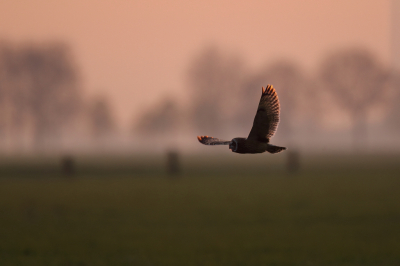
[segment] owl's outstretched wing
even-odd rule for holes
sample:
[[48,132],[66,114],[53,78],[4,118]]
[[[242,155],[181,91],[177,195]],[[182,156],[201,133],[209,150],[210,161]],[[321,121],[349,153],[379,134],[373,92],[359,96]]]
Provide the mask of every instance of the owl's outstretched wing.
[[228,145],[232,142],[231,141],[227,141],[216,138],[211,137],[207,136],[197,136],[199,142],[205,145]]
[[275,90],[272,85],[267,85],[266,89],[262,88],[262,94],[256,115],[254,119],[253,126],[248,137],[248,139],[260,141],[265,142],[269,142],[269,139],[272,137],[276,130],[279,122],[279,118],[280,106],[277,94]]

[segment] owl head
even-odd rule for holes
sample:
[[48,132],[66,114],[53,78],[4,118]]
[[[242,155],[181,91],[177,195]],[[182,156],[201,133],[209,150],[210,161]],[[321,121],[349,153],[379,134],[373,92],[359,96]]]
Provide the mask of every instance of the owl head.
[[232,139],[229,145],[229,149],[233,152],[239,153],[243,153],[242,152],[246,145],[246,139],[244,138],[237,137]]
[[236,138],[235,138],[233,139],[232,139],[229,145],[229,149],[233,152],[236,152],[237,150],[238,144]]

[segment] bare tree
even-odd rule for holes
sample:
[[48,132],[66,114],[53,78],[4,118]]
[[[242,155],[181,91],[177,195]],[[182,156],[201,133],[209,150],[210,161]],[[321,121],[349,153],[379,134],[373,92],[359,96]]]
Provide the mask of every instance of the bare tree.
[[355,148],[359,150],[363,146],[367,136],[367,121],[368,113],[373,107],[384,99],[390,78],[390,72],[381,65],[372,54],[367,51],[359,49],[350,49],[331,54],[322,64],[320,76],[326,89],[328,89],[338,105],[344,110],[348,112],[352,120],[353,128],[353,139]]
[[134,125],[134,131],[135,131],[142,135],[162,135],[171,133],[175,133],[181,122],[182,116],[178,106],[176,102],[172,98],[168,98],[163,100],[159,103],[154,106],[152,106],[143,113],[139,119]]
[[93,102],[90,107],[89,112],[90,127],[92,133],[95,138],[99,139],[110,136],[116,131],[116,125],[114,117],[112,113],[111,107],[106,97],[97,97]]
[[2,126],[4,135],[8,135],[13,139],[19,140],[22,136],[27,124],[29,111],[28,91],[25,78],[26,74],[24,70],[21,49],[18,48],[7,43],[2,43],[0,50],[0,73],[1,77],[0,82],[1,97],[0,102]]
[[7,74],[7,69],[5,60],[4,59],[6,53],[7,55],[7,48],[4,43],[0,42],[0,138],[2,142],[4,141],[6,134],[6,126],[7,128],[6,121],[6,102],[7,104],[6,97],[7,97],[6,92],[6,86],[5,82]]
[[206,49],[196,57],[190,66],[188,73],[188,85],[191,92],[192,102],[192,118],[195,128],[201,129],[202,134],[220,133],[230,128],[235,118],[237,107],[240,97],[238,93],[245,74],[244,70],[243,63],[237,56],[226,55],[214,47]]
[[3,78],[0,83],[2,101],[7,123],[10,128],[11,132],[19,133],[23,131],[30,131],[33,136],[33,142],[36,148],[42,147],[49,138],[55,138],[61,135],[62,131],[69,128],[74,118],[80,110],[81,101],[79,89],[79,80],[75,66],[70,55],[68,47],[60,43],[54,43],[46,45],[26,45],[22,46],[10,45],[6,45],[2,47],[0,55],[1,74]]
[[389,98],[385,103],[388,108],[388,114],[385,118],[384,124],[385,128],[395,133],[398,133],[400,129],[400,115],[399,117],[400,109],[400,105],[398,104],[400,101],[400,73],[396,71],[392,71],[390,86]]
[[68,48],[61,44],[57,44],[42,48],[34,47],[30,47],[25,50],[23,54],[24,63],[28,76],[30,88],[30,111],[32,115],[34,128],[34,137],[36,145],[42,145],[45,138],[51,135],[55,136],[59,134],[61,130],[67,127],[78,110],[80,102],[78,87],[78,79],[76,70],[70,58]]

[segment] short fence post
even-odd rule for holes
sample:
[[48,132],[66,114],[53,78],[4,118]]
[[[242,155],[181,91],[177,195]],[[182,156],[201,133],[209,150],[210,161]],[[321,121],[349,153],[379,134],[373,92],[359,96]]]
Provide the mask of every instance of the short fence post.
[[169,175],[174,176],[176,176],[181,173],[179,172],[181,171],[179,163],[179,156],[177,151],[168,151],[167,154],[167,171]]
[[64,175],[71,176],[74,174],[75,174],[75,162],[72,156],[64,156],[61,160],[61,164],[62,172]]

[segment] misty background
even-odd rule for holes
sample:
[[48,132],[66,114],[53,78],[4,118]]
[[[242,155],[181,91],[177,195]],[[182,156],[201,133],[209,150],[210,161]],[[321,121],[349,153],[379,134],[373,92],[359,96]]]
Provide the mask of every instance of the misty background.
[[189,61],[185,73],[187,100],[183,101],[170,92],[156,102],[139,109],[127,129],[118,123],[112,101],[105,94],[86,98],[82,92],[81,74],[70,46],[66,43],[24,44],[4,42],[0,43],[0,80],[1,110],[0,131],[2,152],[90,151],[128,151],[135,152],[146,151],[159,152],[171,147],[196,151],[202,150],[196,139],[196,135],[209,135],[227,139],[249,135],[263,85],[273,84],[277,90],[281,104],[281,121],[274,142],[312,152],[345,151],[397,151],[400,143],[397,137],[400,126],[398,111],[400,74],[394,69],[380,62],[374,53],[364,48],[347,48],[333,51],[321,60],[319,70],[313,74],[308,74],[301,65],[286,59],[270,62],[257,69],[249,69],[243,57],[238,54],[226,53],[222,47],[210,46],[201,49],[193,59]]
[[[400,96],[398,86],[400,79],[398,68],[400,44],[398,34],[400,7],[398,1],[339,1],[322,3],[313,1],[301,3],[294,1],[256,3],[246,5],[236,2],[227,7],[221,3],[209,4],[215,12],[211,12],[207,5],[178,3],[164,4],[135,1],[129,4],[121,2],[109,8],[108,3],[91,3],[97,8],[90,10],[90,1],[83,4],[37,2],[35,8],[18,1],[12,4],[3,3],[0,36],[0,145],[2,153],[95,152],[163,152],[171,147],[188,153],[205,151],[205,147],[198,144],[196,135],[207,135],[229,140],[235,137],[246,137],[250,130],[261,93],[261,87],[271,83],[277,90],[281,105],[281,121],[273,140],[276,144],[300,149],[305,152],[323,153],[340,151],[377,152],[398,151],[400,147],[398,136],[400,124],[398,101]],[[106,11],[107,24],[98,19]],[[15,23],[17,13],[24,18]],[[84,55],[81,47],[91,48]],[[297,24],[302,25],[301,31],[297,31]]]

